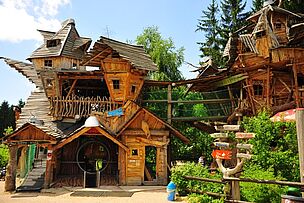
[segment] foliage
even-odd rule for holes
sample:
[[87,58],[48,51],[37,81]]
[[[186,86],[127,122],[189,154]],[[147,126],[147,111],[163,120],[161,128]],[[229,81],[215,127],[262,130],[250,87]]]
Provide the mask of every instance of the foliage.
[[207,195],[193,194],[195,193],[191,194],[190,194],[187,199],[188,201],[186,202],[191,203],[224,203],[224,200],[217,199],[213,199],[213,198]]
[[153,61],[158,67],[158,71],[151,73],[150,77],[155,80],[159,80],[174,81],[178,80],[183,79],[182,73],[178,69],[182,64],[184,60],[184,48],[182,47],[177,50],[171,38],[166,39],[161,36],[161,34],[156,26],[151,26],[153,27],[148,27],[144,29],[143,33],[136,38],[136,43],[143,46],[145,50],[151,57]]
[[[281,187],[277,185],[265,184],[261,184],[246,182],[242,182],[240,183],[241,191],[241,199],[245,201],[260,203],[269,202],[267,203],[272,203],[281,202],[281,196],[282,194],[286,194],[287,190],[287,187]],[[264,170],[259,166],[251,164],[252,165],[247,166],[244,171],[241,177],[259,179],[271,180],[282,179],[275,176],[272,169]]]
[[177,190],[180,194],[184,194],[187,193],[187,189],[191,189],[205,191],[218,193],[222,193],[223,189],[223,187],[221,184],[211,183],[204,182],[195,180],[187,180],[182,177],[185,176],[189,176],[202,177],[214,179],[220,179],[222,175],[218,174],[210,175],[208,168],[196,163],[192,163],[188,162],[185,164],[180,166],[176,166],[172,168],[171,173],[171,181],[174,182],[177,186]]
[[304,13],[304,2],[301,0],[294,0],[292,1],[284,1],[283,3],[283,7],[288,10],[296,13]]
[[5,129],[4,130],[5,133],[3,134],[7,135],[12,134],[14,130],[13,129],[10,125],[9,127],[8,127]]
[[12,126],[14,130],[15,126],[15,117],[12,105],[9,105],[7,101],[3,101],[1,105],[0,106],[0,139],[3,135],[5,127],[6,129],[8,126]]
[[212,154],[212,147],[211,149],[213,139],[212,139],[210,135],[197,129],[193,127],[188,126],[187,124],[183,124],[179,123],[178,128],[184,135],[188,135],[191,144],[187,145],[183,143],[177,138],[173,137],[171,140],[172,145],[171,143],[172,159],[175,160],[191,160],[197,162],[199,157],[200,157],[203,153],[205,157],[205,161],[207,165],[212,162],[211,152]]
[[[197,161],[200,156],[204,153],[208,163],[212,159],[210,154],[212,150],[211,148],[212,138],[208,134],[190,126],[186,123],[178,122],[180,123],[173,123],[174,126],[190,139],[191,145],[186,145],[177,138],[172,137],[171,142],[172,160],[192,160]],[[201,117],[207,115],[207,110],[204,105],[200,104],[179,104],[177,105],[173,105],[173,111],[172,113],[174,117],[188,116]],[[144,95],[143,96],[145,100],[167,100],[167,90],[165,89],[153,88],[143,90]],[[178,101],[178,99],[187,100],[193,100],[202,98],[199,93],[190,92],[186,95],[183,94],[187,91],[185,87],[174,88],[174,90],[172,93],[172,100]],[[161,118],[166,119],[167,117],[167,105],[164,105],[164,103],[147,103],[146,107]]]
[[236,31],[246,24],[245,18],[246,19],[247,18],[249,14],[248,12],[244,12],[246,5],[246,0],[243,4],[243,0],[222,0],[221,3],[221,32],[220,30],[222,45],[224,48],[229,38],[229,33],[232,33]]
[[259,11],[263,6],[264,0],[253,0],[252,2],[253,8],[251,9],[255,12]]
[[204,42],[197,42],[200,46],[200,51],[202,52],[201,56],[202,58],[207,57],[211,57],[214,63],[218,66],[223,65],[222,55],[221,50],[222,48],[220,44],[219,33],[219,23],[217,17],[219,11],[218,6],[215,0],[212,0],[210,4],[205,11],[202,11],[202,15],[200,19],[199,20],[196,31],[200,31],[204,33],[205,38]]
[[9,157],[9,153],[8,148],[6,145],[2,144],[0,146],[0,168],[5,167],[7,165]]
[[252,118],[245,118],[243,124],[246,131],[255,133],[255,138],[249,141],[254,145],[253,150],[254,156],[250,162],[259,166],[267,170],[273,170],[275,176],[280,176],[290,181],[299,181],[299,164],[298,157],[297,138],[296,133],[295,122],[273,122],[269,119],[269,115],[265,112],[263,112]]

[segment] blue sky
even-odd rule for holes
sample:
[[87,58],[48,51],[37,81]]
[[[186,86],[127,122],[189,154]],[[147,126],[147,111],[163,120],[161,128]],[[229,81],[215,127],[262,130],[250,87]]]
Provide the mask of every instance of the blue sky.
[[[75,19],[77,30],[81,36],[90,37],[94,42],[101,35],[105,36],[122,41],[131,40],[133,42],[138,34],[142,33],[143,29],[149,26],[158,26],[160,31],[165,38],[171,37],[177,48],[183,46],[185,49],[185,60],[197,66],[200,60],[199,55],[199,46],[195,43],[203,40],[203,34],[195,31],[197,23],[202,11],[206,9],[211,0],[155,0],[151,1],[143,0],[88,0],[84,1],[80,0],[0,0],[0,56],[11,58],[18,60],[25,61],[32,51],[40,45],[42,39],[36,29],[41,29],[53,31],[57,31],[60,27],[60,23],[66,19],[71,18]],[[26,99],[34,87],[28,80],[16,71],[7,66],[1,59],[0,64],[0,102],[5,100],[12,104],[17,104],[19,99],[27,100]],[[180,69],[186,78],[192,78],[196,75],[190,72],[192,68],[184,64]],[[249,0],[247,5],[251,6],[251,0]]]

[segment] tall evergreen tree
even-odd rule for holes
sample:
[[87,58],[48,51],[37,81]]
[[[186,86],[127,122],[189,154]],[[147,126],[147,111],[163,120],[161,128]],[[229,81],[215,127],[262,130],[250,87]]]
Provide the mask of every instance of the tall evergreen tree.
[[208,9],[204,11],[202,11],[202,15],[200,19],[199,20],[196,31],[200,31],[204,33],[205,38],[204,42],[197,42],[200,46],[200,51],[202,52],[201,57],[211,57],[215,63],[215,64],[219,66],[223,64],[222,56],[222,52],[221,51],[223,47],[222,48],[220,44],[219,27],[219,22],[217,18],[219,10],[217,5],[216,0],[212,0],[210,5],[206,8]]
[[15,118],[12,104],[11,106],[10,106],[7,101],[3,101],[0,107],[0,136],[1,138],[4,132],[4,129],[10,126],[14,128],[15,128]]
[[252,7],[253,5],[252,10],[254,12],[256,12],[260,10],[263,6],[264,0],[253,0],[252,3]]
[[246,20],[244,20],[248,17],[249,13],[244,11],[245,10],[246,2],[243,3],[243,0],[222,0],[221,3],[221,9],[222,13],[221,18],[221,33],[220,31],[221,37],[221,43],[224,48],[229,38],[229,33],[232,33],[236,31],[246,24]]

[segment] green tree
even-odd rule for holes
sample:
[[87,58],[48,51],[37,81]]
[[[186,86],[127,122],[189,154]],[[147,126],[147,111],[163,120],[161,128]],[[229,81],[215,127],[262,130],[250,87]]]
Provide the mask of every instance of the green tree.
[[171,38],[166,39],[161,36],[161,34],[156,26],[151,26],[153,27],[148,27],[144,29],[143,33],[136,37],[136,43],[143,46],[145,50],[151,57],[153,61],[158,67],[158,71],[150,74],[151,79],[158,80],[172,81],[184,79],[183,78],[182,74],[178,68],[181,66],[184,60],[184,48],[182,47],[177,50]]
[[299,162],[298,158],[297,137],[296,133],[295,122],[273,122],[269,119],[269,115],[264,111],[257,116],[250,118],[245,118],[243,124],[245,129],[249,132],[255,132],[255,138],[250,141],[253,146],[253,153],[254,155],[250,163],[257,165],[266,170],[273,170],[274,176],[279,176],[290,181],[299,181]]
[[255,12],[259,11],[263,6],[264,0],[253,0],[252,3],[253,6],[252,11]]
[[4,129],[8,127],[9,126],[13,126],[11,127],[15,128],[15,117],[12,104],[11,106],[10,106],[7,101],[3,101],[0,107],[0,137],[2,137],[4,132]]
[[288,10],[296,13],[304,13],[304,2],[302,0],[298,0],[288,1],[284,0],[286,1],[283,1],[283,7]]
[[221,3],[221,29],[220,33],[221,37],[221,43],[224,48],[229,38],[229,33],[232,33],[236,31],[246,24],[246,20],[245,20],[249,14],[248,12],[245,12],[246,2],[244,4],[242,0],[222,0]]
[[223,47],[220,44],[219,26],[219,22],[217,18],[219,10],[217,5],[216,0],[212,0],[212,1],[205,11],[202,11],[202,15],[200,19],[199,20],[196,31],[200,31],[204,33],[205,38],[204,42],[197,42],[200,46],[200,51],[202,52],[201,57],[211,57],[215,64],[219,66],[223,65],[222,52]]

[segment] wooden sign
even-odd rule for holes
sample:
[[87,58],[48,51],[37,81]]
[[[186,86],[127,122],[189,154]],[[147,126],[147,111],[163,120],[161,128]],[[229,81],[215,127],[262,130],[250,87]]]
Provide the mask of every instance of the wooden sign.
[[253,145],[249,144],[238,144],[237,143],[236,148],[241,149],[251,150],[253,147]]
[[239,131],[240,129],[240,125],[223,125],[224,130],[229,131]]
[[237,153],[237,158],[240,158],[251,159],[252,155],[250,154],[241,153]]
[[250,139],[255,137],[255,133],[244,133],[238,132],[234,135],[236,135],[235,138],[240,139]]
[[228,138],[228,133],[214,133],[209,135],[211,135],[211,137],[216,138]]
[[230,147],[230,143],[222,142],[214,142],[214,145],[217,147],[229,148]]
[[226,160],[231,159],[232,151],[228,150],[213,150],[212,155],[213,158],[218,159],[224,159]]

